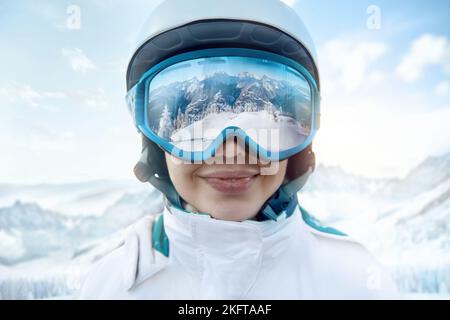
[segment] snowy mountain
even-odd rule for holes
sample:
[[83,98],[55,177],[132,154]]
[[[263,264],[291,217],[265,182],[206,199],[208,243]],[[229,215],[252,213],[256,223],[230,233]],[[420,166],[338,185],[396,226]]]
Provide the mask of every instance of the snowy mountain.
[[148,189],[148,184],[142,184],[135,180],[112,181],[106,180],[99,180],[86,182],[59,184],[16,185],[10,184],[0,184],[0,207],[12,206],[18,200],[22,202],[37,202],[42,208],[59,212],[65,215],[100,215],[110,205],[119,199],[125,192],[140,192]]
[[7,265],[13,265],[24,261],[51,256],[61,256],[69,259],[78,251],[90,246],[98,240],[121,230],[145,215],[156,213],[162,211],[162,198],[160,193],[154,189],[148,187],[148,191],[133,194],[127,193],[113,203],[99,216],[69,216],[44,209],[35,203],[23,203],[19,201],[12,205],[0,209],[0,264]]
[[[247,72],[236,75],[232,75],[222,72],[217,72],[200,80],[195,77],[189,80],[175,82],[155,89],[149,100],[153,114],[149,115],[150,126],[156,132],[164,133],[171,132],[164,126],[177,130],[185,127],[201,119],[210,114],[215,114],[225,112],[232,112],[236,113],[260,111],[264,110],[273,113],[277,110],[283,114],[290,115],[290,111],[303,107],[304,111],[295,113],[304,115],[304,119],[299,120],[303,123],[308,123],[311,116],[309,93],[303,88],[289,81],[272,79],[267,76],[259,78]],[[160,121],[163,114],[164,121]]]
[[450,152],[438,157],[429,157],[413,170],[403,179],[394,179],[386,183],[380,191],[380,193],[386,196],[394,196],[403,199],[420,194],[425,190],[430,190],[449,180],[450,178]]
[[20,201],[16,201],[12,206],[4,208],[0,208],[0,228],[5,231],[19,230],[28,231],[43,229],[52,229],[56,230],[66,226],[68,218],[51,211],[44,210],[38,205],[34,203],[23,203]]
[[313,208],[323,220],[338,227],[363,243],[386,265],[390,267],[400,289],[404,292],[426,293],[450,295],[450,153],[435,157],[429,157],[411,171],[402,179],[372,180],[346,174],[338,168],[319,167],[310,184],[298,198],[308,207]]
[[[15,203],[0,208],[0,299],[40,299],[55,296],[68,296],[77,290],[90,265],[122,243],[126,227],[143,216],[162,211],[162,195],[146,183],[143,188],[131,182],[111,181],[102,181],[79,184],[24,186],[15,185],[13,189],[18,193],[14,195],[13,190],[3,187],[0,199],[18,199],[23,195],[28,199],[43,199],[45,204],[55,205],[63,203],[69,199],[80,199],[80,204],[75,205],[83,214],[77,215],[58,212],[44,208],[37,202],[16,201]],[[97,196],[104,209],[101,214],[86,215],[92,210],[91,202],[95,202]],[[89,199],[88,208],[84,208],[86,195]],[[104,193],[113,193],[108,195],[106,198]]]
[[325,223],[330,224],[335,224],[339,222],[357,219],[363,221],[357,222],[361,223],[370,219],[378,214],[388,204],[385,199],[379,199],[374,202],[374,198],[381,186],[386,183],[386,180],[380,179],[372,179],[359,176],[346,172],[342,168],[335,166],[327,166],[319,164],[305,186],[299,194],[299,202],[305,207],[310,209],[315,216]]
[[70,223],[69,218],[51,211],[44,210],[38,205],[34,203],[22,203],[18,200],[14,205],[0,209],[0,250],[0,263],[6,265],[12,264],[46,255],[50,252],[71,241],[66,232]]
[[[76,185],[64,185],[16,186],[9,188],[4,185],[0,188],[0,199],[16,200],[0,208],[0,298],[42,298],[58,295],[67,295],[77,289],[83,275],[91,264],[122,243],[125,227],[144,215],[162,211],[162,195],[148,185],[138,186],[132,183],[93,182]],[[305,188],[299,195],[300,203],[325,223],[335,226],[360,241],[390,268],[399,288],[404,292],[450,295],[450,178],[450,154],[428,158],[402,179],[369,179],[348,173],[338,167],[319,165]],[[49,204],[54,205],[72,203],[81,210],[87,202],[89,207],[97,197],[103,202],[101,214],[69,214],[48,208]],[[43,199],[46,205],[40,204],[39,199]],[[77,198],[82,205],[75,204]],[[27,200],[21,200],[22,194]]]
[[93,238],[103,237],[118,231],[138,220],[142,216],[150,214],[155,214],[163,210],[162,203],[163,203],[162,194],[153,188],[152,190],[133,194],[129,193],[125,194],[111,206],[107,208],[101,216],[97,217],[91,217],[80,221],[72,231],[75,236],[84,237],[88,234]]
[[[443,257],[447,256],[450,263],[450,153],[437,157],[430,157],[409,173],[404,180],[388,182],[384,187],[388,186],[393,193],[388,195],[393,201],[392,207],[380,215],[377,223],[380,227],[391,226],[395,231],[396,249],[406,250],[410,249],[411,258],[421,259],[415,253],[422,245],[436,253],[442,253]],[[423,261],[432,262],[427,259]]]

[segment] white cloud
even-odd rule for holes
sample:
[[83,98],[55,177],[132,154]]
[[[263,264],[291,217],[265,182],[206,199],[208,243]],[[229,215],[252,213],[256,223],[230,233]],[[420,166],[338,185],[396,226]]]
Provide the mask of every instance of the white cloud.
[[28,85],[20,85],[22,86],[18,86],[14,89],[16,89],[15,95],[10,96],[13,98],[16,97],[32,106],[38,106],[39,104],[38,99],[39,101],[42,97],[43,96]]
[[71,103],[77,105],[82,105],[94,109],[103,110],[107,108],[109,104],[105,90],[101,88],[88,90],[56,91],[40,91],[27,84],[22,84],[14,82],[9,86],[4,88],[0,88],[0,96],[8,102],[11,103],[16,103],[21,102],[33,107],[47,107],[56,100],[64,100],[65,103]]
[[450,73],[450,44],[448,40],[445,36],[438,36],[430,34],[423,34],[412,42],[410,51],[405,55],[396,70],[397,75],[403,80],[409,82],[413,82],[419,79],[427,66],[434,65],[441,65],[447,73]]
[[321,61],[322,79],[324,91],[336,91],[345,90],[348,92],[352,92],[356,90],[370,78],[370,82],[380,82],[383,78],[382,73],[378,71],[369,73],[371,66],[385,54],[388,50],[387,44],[380,42],[363,41],[357,42],[344,38],[340,38],[327,42],[319,52]]
[[374,86],[381,84],[386,77],[386,74],[383,72],[379,70],[375,70],[370,73],[367,78],[368,82],[369,85]]
[[65,97],[64,93],[58,92],[50,92],[52,91],[44,92],[40,92],[36,90],[28,84],[20,84],[14,81],[9,87],[5,88],[0,88],[0,96],[10,103],[14,103],[18,101],[23,102],[30,106],[37,107],[41,105],[43,100],[47,98],[63,98]]
[[128,65],[128,59],[124,58],[116,60],[107,62],[105,64],[108,68],[114,72],[116,72],[122,74],[126,74]]
[[449,94],[450,90],[450,85],[449,81],[441,81],[435,88],[435,93],[440,96],[445,96]]
[[105,90],[101,88],[89,90],[87,91],[79,90],[67,93],[67,96],[74,102],[83,104],[88,107],[100,110],[103,110],[107,108],[109,104],[106,95]]
[[29,143],[29,147],[32,152],[44,152],[55,151],[67,153],[75,153],[77,140],[75,140],[73,136],[70,136],[63,132],[62,133],[55,135],[51,137],[47,137],[35,134],[32,134]]
[[[450,147],[450,129],[445,120],[450,114],[450,106],[431,94],[429,89],[411,91],[403,88],[402,81],[386,68],[382,60],[390,48],[385,43],[366,40],[357,34],[353,37],[345,35],[321,45],[319,53],[322,82],[321,127],[314,144],[319,162],[332,165],[338,165],[350,172],[372,177],[391,176],[402,176],[428,155],[448,151]],[[440,83],[434,92],[444,94],[448,89],[448,85]]]
[[61,51],[63,56],[69,59],[69,62],[72,68],[75,72],[79,72],[84,73],[88,71],[89,70],[96,69],[96,67],[93,61],[88,58],[81,49],[77,48],[71,49],[63,48]]
[[[365,98],[347,99],[336,104],[335,101],[326,101],[322,115],[322,125],[314,145],[319,161],[331,165],[338,165],[350,172],[372,177],[393,176],[402,176],[428,155],[448,152],[450,145],[450,127],[446,121],[450,116],[450,106],[431,109],[421,108],[403,96],[390,97],[381,94],[377,97],[371,96]],[[411,106],[412,112],[398,110],[398,106],[406,103]],[[416,104],[422,105],[422,100],[418,100]]]
[[299,1],[297,0],[280,0],[283,2],[292,7]]

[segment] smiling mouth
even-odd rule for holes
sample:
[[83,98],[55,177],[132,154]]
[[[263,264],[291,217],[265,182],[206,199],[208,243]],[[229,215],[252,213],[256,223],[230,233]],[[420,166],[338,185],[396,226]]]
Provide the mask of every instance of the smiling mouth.
[[259,175],[259,174],[250,175],[248,174],[245,176],[228,176],[200,177],[204,180],[214,189],[222,193],[231,194],[237,194],[242,193],[248,190],[253,184]]

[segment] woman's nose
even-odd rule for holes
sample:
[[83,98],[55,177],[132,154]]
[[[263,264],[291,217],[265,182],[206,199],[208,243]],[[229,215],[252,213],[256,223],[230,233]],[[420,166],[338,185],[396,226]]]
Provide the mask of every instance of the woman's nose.
[[216,163],[233,164],[258,164],[258,159],[257,155],[249,151],[244,142],[236,137],[229,137],[217,150],[215,154],[211,159]]

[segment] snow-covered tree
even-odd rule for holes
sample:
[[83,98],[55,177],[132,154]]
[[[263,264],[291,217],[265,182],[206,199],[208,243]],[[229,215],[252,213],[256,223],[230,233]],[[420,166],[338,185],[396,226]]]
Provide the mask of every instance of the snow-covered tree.
[[167,104],[166,104],[163,109],[159,124],[158,134],[160,137],[164,137],[166,138],[170,137],[170,136],[174,130],[171,113],[168,108]]

